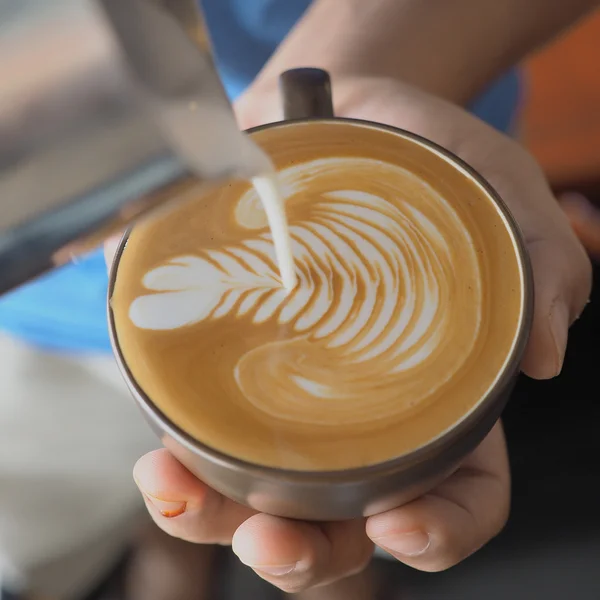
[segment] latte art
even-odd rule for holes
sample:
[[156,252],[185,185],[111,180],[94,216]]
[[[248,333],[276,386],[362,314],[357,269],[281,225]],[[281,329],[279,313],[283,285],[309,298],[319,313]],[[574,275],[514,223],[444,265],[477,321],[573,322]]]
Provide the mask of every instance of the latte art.
[[119,354],[136,386],[170,423],[207,447],[254,464],[304,471],[340,470],[383,462],[429,444],[473,412],[494,386],[515,346],[521,321],[524,286],[513,235],[488,191],[441,153],[403,134],[354,122],[335,121],[279,124],[251,134],[272,159],[285,202],[297,283],[290,291],[283,287],[267,218],[258,195],[248,182],[233,182],[200,193],[192,180],[180,187],[178,208],[158,219],[135,226],[120,257],[110,304]]
[[[482,301],[478,260],[469,234],[453,207],[423,181],[401,167],[373,160],[327,158],[292,166],[279,173],[289,210],[292,245],[299,285],[290,293],[281,287],[273,245],[257,193],[251,188],[235,206],[235,222],[249,233],[237,244],[178,257],[144,275],[143,285],[154,293],[136,298],[130,308],[130,318],[139,328],[164,330],[194,326],[206,320],[241,319],[258,326],[273,321],[292,332],[283,339],[266,339],[239,357],[233,375],[245,398],[258,409],[277,419],[316,425],[352,424],[375,419],[387,419],[421,404],[458,371],[470,355],[478,335]],[[451,317],[464,299],[455,293],[456,283],[466,277],[472,282],[469,309],[473,318],[458,333]],[[430,368],[440,353],[447,354],[444,374],[432,379]],[[332,182],[343,181],[345,173],[352,173],[352,181],[358,189],[332,189]],[[303,189],[311,189],[310,203],[304,196]],[[461,248],[460,264],[452,248]],[[360,191],[362,181],[372,192]],[[403,192],[410,182],[410,198]]]

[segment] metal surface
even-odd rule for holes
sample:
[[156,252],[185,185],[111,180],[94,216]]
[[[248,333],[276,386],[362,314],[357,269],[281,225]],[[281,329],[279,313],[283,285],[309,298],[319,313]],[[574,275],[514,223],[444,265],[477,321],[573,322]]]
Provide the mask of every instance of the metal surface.
[[[225,455],[195,440],[171,422],[153,403],[134,379],[126,364],[119,345],[118,335],[109,301],[109,328],[114,351],[120,368],[133,395],[146,418],[166,447],[192,472],[213,488],[230,498],[262,512],[293,518],[312,520],[340,520],[375,514],[405,503],[427,492],[449,475],[470,452],[483,440],[500,416],[520,369],[520,363],[528,337],[533,313],[533,288],[530,264],[520,232],[508,209],[492,188],[474,171],[454,155],[432,143],[410,133],[386,126],[363,122],[363,126],[383,129],[427,147],[454,165],[481,186],[495,204],[512,236],[521,271],[522,280],[523,308],[515,344],[502,372],[491,390],[468,415],[451,429],[415,451],[388,462],[368,467],[330,472],[299,472],[265,467],[248,463]],[[117,252],[110,276],[109,300],[118,274],[118,266],[127,241],[125,235]],[[281,86],[284,92],[302,93],[302,86]],[[288,99],[287,104],[294,102],[296,106],[312,106],[312,102]],[[294,120],[264,127],[294,127]],[[311,85],[307,93],[314,97],[314,89]],[[310,119],[315,115],[311,113],[302,115]],[[295,76],[287,73],[287,81]],[[321,76],[320,81],[325,82],[329,79]]]
[[98,244],[103,237],[169,199],[169,188],[190,170],[202,179],[214,180],[248,173],[248,141],[237,129],[235,119],[213,65],[201,15],[192,0],[3,0],[0,4],[0,294]]

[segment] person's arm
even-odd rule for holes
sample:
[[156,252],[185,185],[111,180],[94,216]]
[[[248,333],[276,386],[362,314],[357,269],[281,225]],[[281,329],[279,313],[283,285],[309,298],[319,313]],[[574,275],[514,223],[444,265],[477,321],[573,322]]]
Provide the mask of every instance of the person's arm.
[[341,76],[393,77],[459,104],[466,104],[495,77],[600,5],[600,0],[316,0],[257,78],[256,86],[271,84],[284,69],[302,66],[313,66],[328,69],[337,79]]

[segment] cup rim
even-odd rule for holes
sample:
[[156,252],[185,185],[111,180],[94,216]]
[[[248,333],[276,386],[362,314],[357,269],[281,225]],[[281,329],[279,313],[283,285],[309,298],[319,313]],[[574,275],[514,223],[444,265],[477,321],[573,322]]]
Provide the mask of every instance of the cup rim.
[[502,368],[484,396],[458,421],[424,444],[406,453],[379,463],[339,470],[297,470],[258,464],[226,454],[196,439],[176,424],[158,408],[144,391],[131,372],[123,355],[119,341],[111,303],[121,258],[126,247],[132,228],[127,229],[122,236],[109,271],[107,306],[110,342],[119,369],[142,411],[167,434],[192,453],[221,466],[283,481],[318,483],[351,482],[408,469],[452,447],[457,440],[465,436],[496,407],[509,383],[518,373],[533,321],[534,292],[532,267],[522,231],[511,211],[498,193],[479,172],[452,152],[420,135],[393,126],[360,119],[333,117],[327,118],[311,117],[269,123],[248,129],[245,133],[251,134],[270,129],[287,127],[312,122],[339,124],[345,123],[382,131],[386,131],[416,143],[431,151],[460,171],[482,188],[497,210],[512,240],[521,278],[521,311],[512,346]]

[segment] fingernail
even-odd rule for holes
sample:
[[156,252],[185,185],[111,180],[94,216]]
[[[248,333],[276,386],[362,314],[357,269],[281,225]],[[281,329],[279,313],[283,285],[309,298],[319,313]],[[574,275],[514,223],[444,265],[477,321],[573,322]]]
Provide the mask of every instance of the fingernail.
[[166,501],[155,497],[143,491],[143,493],[146,499],[159,511],[161,515],[167,518],[174,518],[181,515],[186,511],[187,503],[182,501]]
[[256,566],[248,565],[254,570],[264,574],[268,576],[275,577],[279,577],[287,575],[293,572],[296,568],[296,563],[291,565],[270,565],[266,566],[264,565]]
[[565,303],[561,301],[556,301],[553,305],[549,316],[551,332],[555,348],[556,363],[554,369],[554,376],[559,375],[562,369],[564,360],[568,337],[569,323],[570,318],[569,314],[569,310]]
[[431,544],[430,536],[426,533],[421,531],[414,531],[393,536],[395,537],[382,538],[374,540],[378,545],[392,553],[410,557],[416,557],[425,553],[429,548]]

